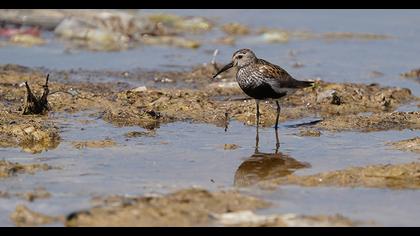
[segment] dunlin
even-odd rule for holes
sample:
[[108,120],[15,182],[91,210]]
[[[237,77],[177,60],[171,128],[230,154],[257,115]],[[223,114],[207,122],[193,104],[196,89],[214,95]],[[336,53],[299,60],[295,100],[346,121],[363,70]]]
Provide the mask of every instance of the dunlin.
[[249,49],[240,49],[233,54],[231,62],[223,67],[222,69],[213,76],[213,80],[221,73],[233,67],[237,68],[236,79],[243,92],[249,96],[255,99],[256,103],[257,112],[256,116],[257,120],[257,126],[258,128],[260,114],[259,109],[259,103],[263,100],[275,100],[277,107],[277,114],[275,127],[277,130],[280,111],[279,99],[287,95],[292,93],[298,89],[312,86],[313,82],[309,81],[300,81],[295,79],[286,71],[282,68],[267,61],[256,57],[255,53]]

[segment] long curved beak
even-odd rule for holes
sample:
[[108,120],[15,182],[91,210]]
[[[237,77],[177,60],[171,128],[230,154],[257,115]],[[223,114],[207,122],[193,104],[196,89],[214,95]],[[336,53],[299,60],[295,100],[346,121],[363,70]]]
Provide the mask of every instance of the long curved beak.
[[233,67],[233,62],[230,63],[226,65],[218,72],[214,75],[212,79],[215,79],[218,75],[227,70]]

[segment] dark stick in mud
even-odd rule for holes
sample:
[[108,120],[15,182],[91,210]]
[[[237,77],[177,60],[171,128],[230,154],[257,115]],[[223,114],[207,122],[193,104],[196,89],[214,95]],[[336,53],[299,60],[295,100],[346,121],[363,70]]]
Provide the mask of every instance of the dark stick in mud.
[[49,78],[49,73],[46,78],[46,81],[44,86],[43,87],[43,93],[41,97],[39,98],[34,95],[31,90],[26,80],[25,82],[26,90],[27,90],[27,94],[25,102],[23,111],[23,115],[40,114],[44,114],[50,109],[47,98],[49,94],[48,82]]

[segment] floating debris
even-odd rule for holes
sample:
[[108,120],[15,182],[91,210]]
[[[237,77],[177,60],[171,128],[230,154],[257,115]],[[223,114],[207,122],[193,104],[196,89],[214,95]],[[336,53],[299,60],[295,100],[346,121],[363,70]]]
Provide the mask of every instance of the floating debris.
[[234,150],[240,147],[239,145],[235,144],[224,144],[224,150]]
[[115,141],[111,140],[91,140],[87,141],[72,141],[72,145],[77,149],[92,148],[103,148],[112,147],[117,145]]
[[128,132],[123,135],[128,138],[145,137],[152,137],[156,136],[156,132],[154,131],[130,131],[132,132]]

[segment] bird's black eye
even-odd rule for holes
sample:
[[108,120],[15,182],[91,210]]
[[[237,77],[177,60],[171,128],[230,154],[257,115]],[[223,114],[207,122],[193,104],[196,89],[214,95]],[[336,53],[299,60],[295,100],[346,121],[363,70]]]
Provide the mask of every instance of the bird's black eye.
[[244,56],[240,55],[236,58],[241,59],[242,59],[242,57]]

